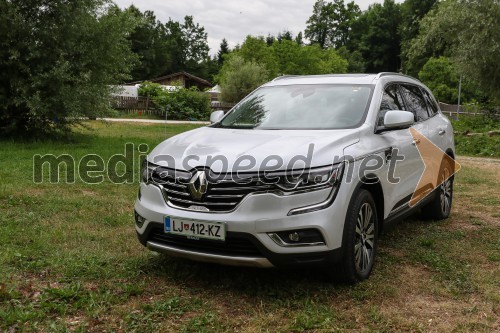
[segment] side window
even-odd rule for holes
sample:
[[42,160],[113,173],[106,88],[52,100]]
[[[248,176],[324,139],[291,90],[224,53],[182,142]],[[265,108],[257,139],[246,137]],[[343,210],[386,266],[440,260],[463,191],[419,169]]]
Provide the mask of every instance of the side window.
[[427,106],[419,87],[412,85],[405,84],[401,86],[401,91],[404,98],[408,107],[409,111],[413,112],[416,118],[416,121],[421,121],[426,119],[429,117],[427,111]]
[[428,108],[428,112],[430,117],[434,116],[438,111],[439,109],[438,105],[436,103],[435,99],[431,97],[431,96],[425,89],[421,89],[422,92],[424,96],[425,101],[427,102]]
[[391,84],[385,88],[382,98],[381,102],[380,109],[378,116],[377,126],[383,126],[383,122],[384,118],[386,112],[392,110],[402,110],[406,111],[405,105],[397,84]]

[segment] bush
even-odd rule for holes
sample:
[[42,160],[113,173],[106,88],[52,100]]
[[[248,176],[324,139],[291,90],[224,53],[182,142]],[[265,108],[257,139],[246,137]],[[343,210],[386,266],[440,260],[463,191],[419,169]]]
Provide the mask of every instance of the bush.
[[69,133],[72,124],[78,123],[81,118],[101,116],[110,111],[109,96],[112,91],[111,86],[129,79],[128,73],[136,58],[131,51],[127,36],[135,25],[135,20],[121,13],[111,1],[53,1],[28,0],[24,1],[0,1],[0,137],[43,137],[48,134]]
[[195,87],[187,89],[180,87],[180,86],[173,90],[165,90],[159,84],[148,82],[144,82],[139,88],[138,93],[142,96],[146,96],[150,97],[158,109],[164,112],[167,111],[167,119],[172,120],[208,120],[211,112],[210,100],[208,94],[201,92]]
[[[488,135],[489,131],[499,131],[499,122],[497,118],[485,116],[480,116],[460,115],[460,119],[452,121],[454,131],[456,132],[455,139],[456,150],[458,155],[486,156],[491,157],[500,157],[500,135]],[[463,135],[467,133],[475,133],[472,135]]]
[[268,71],[262,66],[252,61],[246,61],[238,55],[232,55],[225,62],[220,72],[219,77],[221,92],[221,99],[223,102],[234,103],[238,102],[256,88],[267,81],[269,77]]
[[160,84],[147,81],[144,81],[140,86],[138,90],[138,95],[141,96],[151,97],[155,97],[159,95],[163,92],[163,90]]
[[464,115],[460,115],[460,118],[452,121],[453,127],[455,131],[462,133],[467,132],[478,133],[482,133],[490,131],[499,130],[500,128],[499,124],[499,120],[493,117],[483,116]]

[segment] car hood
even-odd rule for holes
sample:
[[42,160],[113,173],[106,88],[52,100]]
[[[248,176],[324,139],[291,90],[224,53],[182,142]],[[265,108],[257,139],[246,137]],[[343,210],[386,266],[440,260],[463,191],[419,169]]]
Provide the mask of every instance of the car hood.
[[[148,155],[148,160],[156,164],[182,170],[190,170],[194,168],[209,166],[214,172],[237,171],[247,172],[262,170],[265,164],[275,170],[285,170],[305,166],[312,167],[330,165],[341,160],[344,148],[359,141],[358,129],[330,130],[256,130],[203,127],[177,135],[162,142]],[[276,161],[282,159],[282,164],[278,166]]]

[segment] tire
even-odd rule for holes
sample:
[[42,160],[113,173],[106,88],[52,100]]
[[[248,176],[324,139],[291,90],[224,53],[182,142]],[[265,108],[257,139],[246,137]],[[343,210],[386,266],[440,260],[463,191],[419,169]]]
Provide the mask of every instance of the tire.
[[448,218],[450,214],[451,210],[453,195],[453,182],[452,167],[447,159],[443,159],[440,166],[440,169],[437,181],[438,187],[434,191],[432,201],[422,208],[422,217],[426,219],[441,220]]
[[368,278],[373,268],[378,241],[378,222],[376,205],[371,194],[366,190],[360,189],[352,197],[347,213],[344,227],[342,251],[343,255],[342,259],[337,265],[332,273],[335,279],[350,284],[354,284]]

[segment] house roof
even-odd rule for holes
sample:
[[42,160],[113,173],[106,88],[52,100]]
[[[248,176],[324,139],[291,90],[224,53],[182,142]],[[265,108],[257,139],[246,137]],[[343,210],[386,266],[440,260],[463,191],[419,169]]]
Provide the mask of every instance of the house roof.
[[130,82],[129,84],[131,84],[140,83],[144,81],[148,81],[155,82],[176,77],[177,76],[184,76],[190,79],[198,82],[201,84],[211,87],[213,85],[208,81],[206,80],[186,72],[182,71],[171,74],[155,78],[147,80]]

